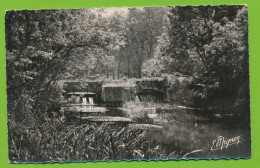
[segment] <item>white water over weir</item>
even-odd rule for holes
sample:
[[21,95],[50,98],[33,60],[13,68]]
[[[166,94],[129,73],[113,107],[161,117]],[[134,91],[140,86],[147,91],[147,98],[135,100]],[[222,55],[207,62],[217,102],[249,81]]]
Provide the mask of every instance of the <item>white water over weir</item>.
[[88,97],[89,103],[90,105],[94,105],[94,102],[93,97]]
[[82,105],[94,105],[94,101],[93,97],[83,97],[82,100]]
[[82,102],[83,105],[87,105],[87,102],[86,97],[83,97]]

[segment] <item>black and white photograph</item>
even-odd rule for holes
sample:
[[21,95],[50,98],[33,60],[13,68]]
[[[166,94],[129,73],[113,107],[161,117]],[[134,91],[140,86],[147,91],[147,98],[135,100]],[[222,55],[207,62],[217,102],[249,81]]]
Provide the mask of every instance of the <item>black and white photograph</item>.
[[251,143],[249,77],[248,14],[248,7],[244,5],[230,5],[212,6],[191,6],[99,8],[23,10],[10,10],[5,13],[6,68],[8,131],[8,154],[10,163],[97,162],[142,160],[146,161],[157,160],[220,159],[251,158]]

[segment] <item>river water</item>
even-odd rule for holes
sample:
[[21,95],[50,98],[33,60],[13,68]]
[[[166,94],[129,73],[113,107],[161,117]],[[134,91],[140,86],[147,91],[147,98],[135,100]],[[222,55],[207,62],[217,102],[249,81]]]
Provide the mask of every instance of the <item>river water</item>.
[[[147,136],[147,140],[152,143],[158,143],[163,144],[160,146],[166,149],[167,153],[178,152],[178,156],[180,157],[187,153],[194,151],[196,151],[186,157],[195,158],[229,158],[248,157],[250,154],[251,148],[249,119],[239,116],[218,114],[215,112],[199,109],[181,108],[174,108],[169,110],[157,109],[150,113],[146,109],[146,114],[139,118],[132,118],[138,124],[149,124],[162,126],[162,129],[158,130],[148,130]],[[216,140],[220,137],[227,139],[238,137],[240,138],[240,142],[221,149],[211,150],[214,140]],[[130,117],[124,109],[114,108],[109,108],[105,115],[114,116]]]

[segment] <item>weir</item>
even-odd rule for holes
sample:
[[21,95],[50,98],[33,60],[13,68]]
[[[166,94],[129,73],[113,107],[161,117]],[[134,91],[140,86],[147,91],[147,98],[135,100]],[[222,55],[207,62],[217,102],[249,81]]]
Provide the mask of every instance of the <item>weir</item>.
[[[79,82],[75,81],[69,82],[68,80],[64,86],[65,92],[63,96],[69,100],[67,106],[64,110],[68,117],[74,116],[74,119],[78,119],[86,121],[97,122],[110,122],[127,123],[133,120],[129,118],[127,119],[125,114],[123,114],[127,112],[120,111],[121,114],[114,115],[114,112],[111,112],[111,108],[117,111],[122,108],[125,103],[130,102],[135,102],[141,104],[145,107],[143,111],[139,111],[145,113],[148,117],[152,119],[157,117],[154,107],[154,103],[160,103],[164,101],[165,89],[165,82],[163,78],[153,78],[149,79],[138,79],[131,81],[108,81],[110,82],[91,81]],[[150,109],[151,106],[154,109]]]

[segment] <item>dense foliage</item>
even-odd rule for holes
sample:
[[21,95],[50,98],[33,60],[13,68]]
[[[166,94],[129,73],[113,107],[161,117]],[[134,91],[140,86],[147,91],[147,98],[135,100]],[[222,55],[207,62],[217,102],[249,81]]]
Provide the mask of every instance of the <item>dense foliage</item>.
[[237,6],[206,7],[201,6],[199,7],[186,7],[182,8],[178,7],[172,9],[169,16],[171,27],[169,30],[170,40],[169,47],[165,53],[173,59],[170,65],[171,71],[183,74],[193,78],[193,84],[203,86],[204,91],[202,92],[201,101],[204,101],[203,105],[208,105],[214,101],[224,100],[231,104],[243,104],[246,97],[248,97],[248,60],[247,7]]

